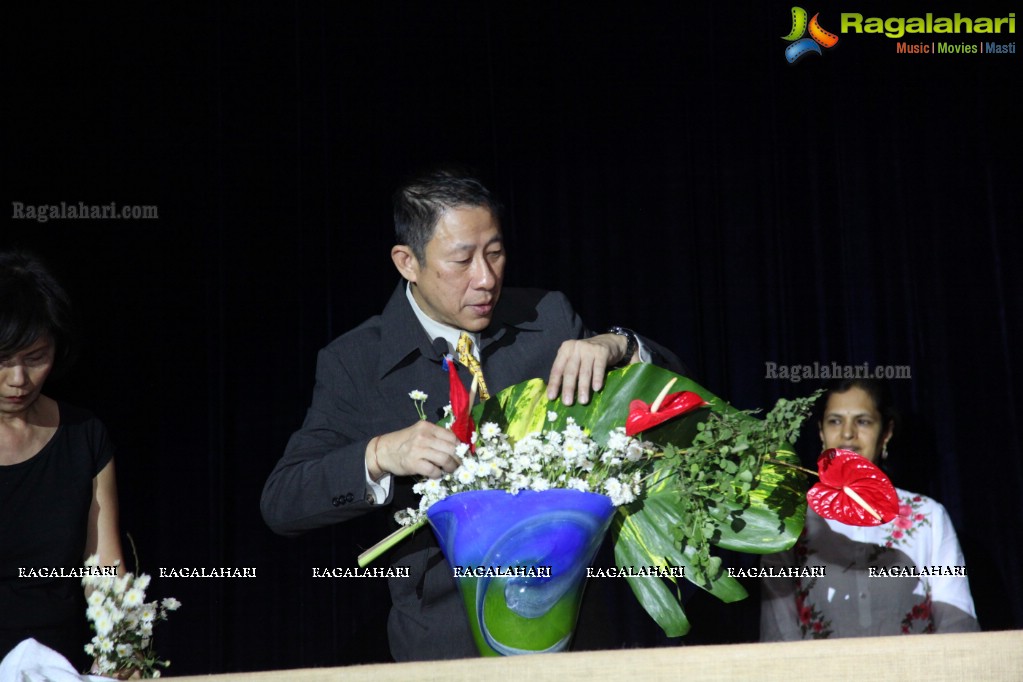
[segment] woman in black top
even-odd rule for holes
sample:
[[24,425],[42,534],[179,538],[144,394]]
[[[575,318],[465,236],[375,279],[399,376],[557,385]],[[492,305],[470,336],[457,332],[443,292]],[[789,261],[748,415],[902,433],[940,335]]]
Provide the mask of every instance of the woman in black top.
[[22,640],[31,637],[60,652],[78,667],[89,662],[82,649],[89,638],[85,618],[85,602],[80,578],[53,576],[80,567],[89,555],[98,554],[101,567],[121,562],[113,452],[102,424],[88,412],[42,395],[43,386],[51,371],[61,369],[71,357],[71,318],[68,297],[54,279],[35,258],[18,253],[0,253],[0,659]]

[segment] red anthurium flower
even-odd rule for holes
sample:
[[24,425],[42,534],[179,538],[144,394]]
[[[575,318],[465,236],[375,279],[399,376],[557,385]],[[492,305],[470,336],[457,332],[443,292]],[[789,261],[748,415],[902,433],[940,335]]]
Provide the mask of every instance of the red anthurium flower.
[[631,436],[678,416],[708,404],[699,395],[693,392],[685,391],[678,392],[670,395],[666,395],[667,390],[676,379],[672,379],[659,396],[650,406],[640,400],[631,401],[629,414],[626,420],[626,435]]
[[449,375],[449,399],[452,409],[453,422],[451,426],[451,430],[461,442],[470,445],[470,451],[474,453],[474,445],[470,440],[475,427],[471,414],[471,404],[468,392],[457,375],[457,367],[451,356],[447,356],[442,364]]
[[823,518],[837,520],[848,525],[865,526],[875,526],[890,522],[899,515],[899,500],[895,489],[888,477],[875,465],[855,452],[838,449],[830,449],[823,452],[818,460],[819,481],[807,493],[808,504]]

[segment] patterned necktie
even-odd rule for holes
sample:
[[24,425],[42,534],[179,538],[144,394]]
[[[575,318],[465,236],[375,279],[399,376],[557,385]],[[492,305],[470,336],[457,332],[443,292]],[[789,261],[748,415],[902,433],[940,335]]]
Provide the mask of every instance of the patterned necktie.
[[458,341],[456,348],[459,362],[468,369],[477,382],[479,393],[481,400],[487,400],[490,396],[485,382],[480,364],[477,360],[472,351],[473,342],[471,338],[467,333],[463,332]]

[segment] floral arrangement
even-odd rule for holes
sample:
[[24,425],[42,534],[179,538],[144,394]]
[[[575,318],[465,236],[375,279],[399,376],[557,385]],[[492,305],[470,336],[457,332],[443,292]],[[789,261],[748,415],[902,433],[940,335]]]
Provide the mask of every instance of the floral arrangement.
[[[109,575],[87,575],[81,580],[87,594],[87,617],[95,634],[90,642],[84,647],[87,654],[94,657],[93,672],[119,679],[127,679],[136,675],[142,678],[160,678],[160,667],[167,668],[171,662],[159,658],[153,650],[153,629],[156,622],[167,619],[167,613],[178,609],[181,603],[170,596],[161,601],[146,602],[146,592],[151,580],[149,575],[127,573],[121,576]],[[94,554],[85,562],[85,566],[98,566],[98,557]]]
[[[538,379],[512,386],[472,409],[473,398],[456,378],[453,363],[447,363],[451,382],[451,413],[445,424],[460,438],[461,467],[443,477],[418,481],[413,489],[423,496],[418,507],[397,512],[396,519],[403,527],[359,557],[363,567],[424,524],[428,507],[447,496],[467,490],[503,489],[510,491],[570,488],[607,494],[618,509],[611,527],[617,566],[684,567],[684,578],[728,603],[748,596],[741,583],[729,575],[711,547],[761,555],[790,549],[802,531],[808,501],[823,516],[859,525],[876,525],[890,521],[898,515],[898,501],[891,483],[876,467],[854,453],[827,450],[818,461],[818,473],[800,466],[791,445],[819,393],[793,400],[782,399],[760,420],[753,412],[737,410],[692,381],[652,365],[640,363],[607,374],[604,388],[586,405],[565,406],[559,399],[547,401],[545,384]],[[638,600],[669,637],[687,634],[689,627],[675,579],[654,580],[626,576]],[[411,395],[422,418],[425,394],[414,390]],[[821,477],[808,494],[808,475]]]

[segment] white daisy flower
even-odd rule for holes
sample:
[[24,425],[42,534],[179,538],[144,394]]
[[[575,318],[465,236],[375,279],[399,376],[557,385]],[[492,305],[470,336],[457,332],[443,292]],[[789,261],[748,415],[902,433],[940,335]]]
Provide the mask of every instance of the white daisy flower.
[[608,466],[613,468],[621,466],[623,460],[619,457],[610,452],[605,452],[601,458],[601,462]]
[[124,606],[131,608],[138,606],[144,602],[145,598],[145,592],[137,587],[135,587],[127,591],[124,596],[123,601]]
[[608,439],[607,446],[610,450],[620,451],[624,450],[632,439],[625,435],[624,429],[620,427],[617,427],[609,434]]
[[614,506],[619,506],[630,503],[636,499],[630,486],[624,485],[615,477],[610,477],[604,483],[604,490],[611,499]]
[[575,423],[574,418],[568,417],[567,424],[564,433],[565,438],[582,439],[586,437],[585,431]]
[[96,632],[99,636],[104,636],[110,633],[114,626],[114,621],[106,611],[102,611],[97,617],[93,619],[93,625]]
[[145,591],[149,586],[151,581],[151,577],[147,574],[143,573],[136,577],[134,581],[134,587],[141,590]]
[[637,462],[644,457],[645,451],[641,444],[634,441],[628,445],[626,452],[626,459],[630,462]]
[[577,441],[569,440],[564,443],[561,451],[565,460],[571,465],[574,464],[580,453],[579,447]]

